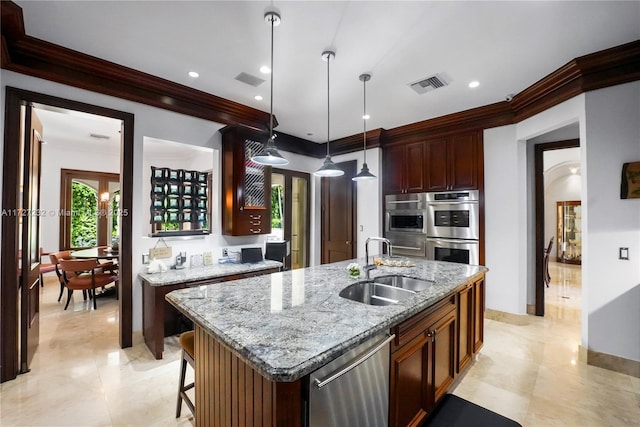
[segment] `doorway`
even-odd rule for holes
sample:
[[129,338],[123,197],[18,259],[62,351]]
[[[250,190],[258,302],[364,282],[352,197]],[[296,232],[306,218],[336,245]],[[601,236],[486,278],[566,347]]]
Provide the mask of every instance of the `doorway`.
[[[15,88],[7,87],[5,101],[5,130],[3,168],[2,199],[3,209],[7,211],[17,210],[24,191],[30,191],[20,184],[25,157],[29,159],[22,142],[25,131],[24,110],[26,106],[46,110],[57,109],[70,112],[82,112],[118,120],[122,123],[118,145],[121,154],[120,169],[120,188],[122,189],[119,200],[122,211],[119,227],[121,239],[120,244],[119,321],[119,343],[121,348],[131,347],[132,343],[132,270],[131,252],[132,218],[128,213],[132,212],[133,164],[133,115],[127,113]],[[28,361],[20,350],[19,342],[28,342],[33,336],[29,338],[29,330],[19,326],[25,316],[25,312],[18,310],[19,293],[18,278],[15,267],[19,260],[20,239],[18,229],[22,223],[24,233],[36,233],[35,238],[39,243],[40,233],[29,221],[19,221],[18,217],[2,215],[2,243],[0,247],[2,259],[2,273],[0,288],[0,382],[14,379],[18,373],[28,371]],[[46,140],[46,128],[42,132]]]
[[310,240],[310,175],[306,173],[282,169],[272,168],[272,191],[271,234],[276,236],[278,240],[289,241],[290,252],[285,258],[285,269],[292,269],[304,268],[309,266]]
[[[545,160],[546,153],[554,152],[558,154],[559,150],[570,149],[576,149],[580,147],[579,138],[554,142],[538,143],[534,146],[535,202],[535,302],[534,313],[538,316],[545,316],[545,292],[547,288],[547,282],[546,278],[551,277],[548,266],[545,262],[545,250],[549,247],[549,243],[553,237],[551,252],[548,256],[551,263],[555,261],[553,254],[557,253],[558,244],[562,248],[566,243],[562,237],[557,234],[557,210],[556,201],[548,200],[546,196],[548,185],[559,176],[566,175],[563,170],[569,171],[576,167],[575,162],[556,160],[551,162],[559,166],[551,166],[549,157]],[[549,171],[545,179],[545,170]],[[555,156],[560,160],[563,156]],[[549,217],[555,218],[550,221]]]
[[356,234],[357,224],[357,203],[356,184],[351,178],[357,174],[357,160],[337,163],[338,167],[344,171],[344,175],[337,177],[322,177],[321,182],[321,220],[322,228],[321,233],[322,239],[321,264],[336,262],[356,258],[357,250]]

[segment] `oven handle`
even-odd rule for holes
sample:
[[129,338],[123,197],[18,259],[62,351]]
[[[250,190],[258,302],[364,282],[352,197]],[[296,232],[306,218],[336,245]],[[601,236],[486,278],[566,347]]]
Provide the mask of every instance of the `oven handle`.
[[469,244],[479,244],[479,240],[459,239],[436,238],[429,238],[425,239],[429,242],[437,242],[448,243]]
[[423,249],[419,247],[412,247],[396,245],[392,245],[392,248],[395,249],[415,250],[417,250],[422,251]]
[[316,378],[313,379],[314,384],[317,388],[321,388],[345,374],[361,364],[383,348],[387,344],[395,338],[395,334],[391,334],[393,335],[387,337],[374,348],[366,354],[360,358],[351,363],[347,366],[342,369],[338,372],[323,380],[320,380]]
[[476,205],[480,202],[476,201],[430,201],[426,203],[429,205],[434,205],[438,206],[443,205],[454,205],[471,204]]

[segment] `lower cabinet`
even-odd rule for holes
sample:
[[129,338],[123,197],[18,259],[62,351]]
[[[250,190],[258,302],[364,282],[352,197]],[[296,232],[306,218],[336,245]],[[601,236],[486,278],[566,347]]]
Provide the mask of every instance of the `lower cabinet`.
[[437,402],[446,392],[454,381],[456,370],[455,356],[456,344],[456,309],[455,296],[452,296],[397,326],[393,331],[397,336],[392,347],[390,376],[390,426],[418,426]]
[[471,280],[451,295],[393,328],[390,332],[396,335],[391,351],[389,423],[389,427],[419,426],[430,412],[451,387],[458,374],[468,367],[475,353],[482,347],[484,338],[484,310],[485,290],[484,275]]

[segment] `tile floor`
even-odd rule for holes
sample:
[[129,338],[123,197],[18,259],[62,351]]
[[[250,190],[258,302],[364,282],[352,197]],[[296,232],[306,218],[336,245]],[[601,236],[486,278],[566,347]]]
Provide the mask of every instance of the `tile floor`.
[[[142,342],[124,350],[118,348],[118,314],[116,300],[106,298],[98,300],[98,311],[89,310],[78,294],[67,312],[63,311],[63,304],[56,301],[59,288],[55,277],[47,277],[42,295],[40,345],[32,365],[32,371],[0,386],[0,426],[191,426],[193,421],[185,404],[180,419],[174,419],[180,355],[176,339],[168,338],[163,360],[156,361]],[[552,284],[547,293],[546,318],[529,316],[522,326],[486,319],[485,344],[477,360],[454,390],[457,395],[515,420],[525,426],[640,426],[640,379],[590,366],[578,361],[578,346],[580,342],[580,267],[551,263]]]

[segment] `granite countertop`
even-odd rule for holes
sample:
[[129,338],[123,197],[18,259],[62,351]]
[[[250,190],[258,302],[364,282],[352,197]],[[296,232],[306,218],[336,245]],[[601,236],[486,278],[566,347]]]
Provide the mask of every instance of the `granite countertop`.
[[486,267],[418,259],[410,259],[415,263],[415,267],[394,267],[380,266],[370,272],[371,277],[394,274],[435,281],[432,287],[396,304],[387,306],[372,306],[339,297],[339,291],[358,280],[348,277],[347,265],[355,260],[364,266],[364,259],[359,259],[228,282],[173,291],[166,295],[167,300],[203,328],[236,352],[253,368],[272,381],[288,382],[299,379],[370,338],[389,329],[445,297],[470,278],[487,271]]
[[256,263],[236,263],[214,264],[206,266],[193,268],[175,269],[160,273],[139,273],[138,276],[147,282],[152,286],[160,286],[211,279],[238,274],[248,273],[268,269],[281,268],[283,263],[276,261],[268,260],[264,260]]

